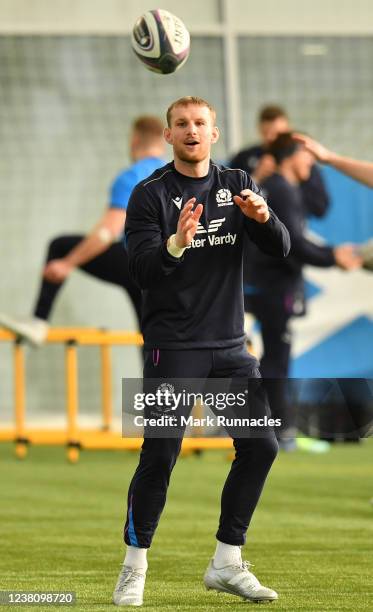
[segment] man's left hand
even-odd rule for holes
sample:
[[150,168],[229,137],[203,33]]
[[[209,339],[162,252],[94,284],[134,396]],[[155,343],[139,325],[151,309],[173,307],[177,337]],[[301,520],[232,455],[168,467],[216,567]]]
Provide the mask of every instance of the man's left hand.
[[241,192],[240,196],[233,196],[233,199],[236,205],[238,205],[244,215],[260,223],[266,223],[270,216],[269,210],[267,204],[263,198],[259,195],[249,189],[246,189]]

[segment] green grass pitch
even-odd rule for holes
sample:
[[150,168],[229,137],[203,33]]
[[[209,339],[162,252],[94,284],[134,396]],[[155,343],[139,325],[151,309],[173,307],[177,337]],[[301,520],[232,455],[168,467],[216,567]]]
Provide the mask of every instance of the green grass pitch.
[[[272,611],[367,611],[373,609],[372,569],[373,565],[373,507],[369,504],[373,494],[373,440],[358,445],[335,445],[328,454],[315,456],[300,452],[281,454],[274,465],[248,535],[243,557],[255,564],[254,571],[263,583],[278,590],[280,600],[270,605]],[[74,610],[103,612],[116,609],[111,602],[111,596],[123,556],[121,536],[126,490],[137,461],[137,453],[84,451],[77,466],[66,464],[63,448],[31,448],[27,460],[20,462],[14,458],[10,444],[1,444],[0,449],[1,492],[0,513],[0,565],[2,590],[74,590],[78,600]],[[218,518],[220,492],[230,465],[225,452],[211,451],[200,457],[192,456],[180,458],[173,474],[167,504],[150,553],[144,608],[149,611],[202,611],[211,612],[244,610],[248,604],[233,596],[205,591],[202,581],[203,573],[215,546],[214,537]],[[69,609],[53,606],[31,606],[30,610]],[[0,612],[12,607],[0,606]]]

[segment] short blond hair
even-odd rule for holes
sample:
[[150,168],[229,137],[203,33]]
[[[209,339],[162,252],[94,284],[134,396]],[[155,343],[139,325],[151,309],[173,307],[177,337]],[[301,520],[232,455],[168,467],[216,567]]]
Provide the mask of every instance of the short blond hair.
[[214,107],[208,102],[202,98],[195,96],[185,96],[180,98],[171,104],[167,110],[166,119],[167,117],[167,123],[168,127],[171,127],[171,118],[172,110],[177,107],[185,107],[191,105],[203,106],[209,109],[213,119],[214,124],[216,120],[216,111]]
[[132,131],[137,134],[142,143],[151,143],[157,140],[161,140],[163,136],[164,125],[160,118],[152,115],[143,115],[138,117],[133,121],[132,126]]

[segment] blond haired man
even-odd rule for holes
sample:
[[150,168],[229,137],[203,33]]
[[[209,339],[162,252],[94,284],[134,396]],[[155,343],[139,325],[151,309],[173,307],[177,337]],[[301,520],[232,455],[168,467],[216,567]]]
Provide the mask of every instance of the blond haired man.
[[[243,327],[242,250],[244,232],[265,252],[276,257],[287,256],[290,246],[288,231],[268,207],[258,188],[244,171],[225,168],[210,161],[211,147],[219,138],[215,109],[206,101],[195,96],[176,100],[168,109],[165,139],[173,148],[174,160],[137,186],[129,202],[125,231],[131,276],[143,291],[143,310],[142,329],[145,344],[144,389],[151,388],[153,379],[179,381],[185,379],[231,379],[239,385],[252,378],[259,385],[258,362],[246,352]],[[246,532],[266,478],[277,451],[277,442],[272,430],[267,428],[257,436],[233,435],[236,456],[223,489],[215,555],[207,568],[204,580],[206,588],[234,594],[251,601],[271,601],[278,598],[276,592],[261,585],[241,557],[241,546],[245,543]],[[170,476],[180,450],[183,432],[182,426],[176,435],[163,436],[145,435],[139,462],[128,491],[128,506],[124,537],[127,548],[122,570],[118,579],[113,598],[116,605],[142,605],[147,565],[146,555],[165,503]],[[149,411],[150,416],[162,412],[162,404]]]

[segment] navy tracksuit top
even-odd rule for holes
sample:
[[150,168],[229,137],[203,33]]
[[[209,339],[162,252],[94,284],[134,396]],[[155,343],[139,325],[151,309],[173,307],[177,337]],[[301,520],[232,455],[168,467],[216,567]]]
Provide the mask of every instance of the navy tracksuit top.
[[[125,228],[130,274],[143,291],[142,330],[146,349],[171,349],[226,348],[240,344],[244,340],[243,319],[242,255],[244,231],[265,254],[283,258],[288,255],[290,247],[289,232],[270,209],[270,220],[263,225],[246,217],[232,199],[232,195],[239,195],[242,190],[248,188],[257,193],[262,193],[245,171],[226,168],[211,162],[208,174],[201,178],[193,178],[180,174],[171,162],[153,173],[149,178],[139,183],[133,191],[128,205]],[[196,203],[202,203],[204,207],[194,239],[181,258],[175,258],[168,253],[166,245],[168,238],[175,233],[182,206],[192,197],[196,197]]]

